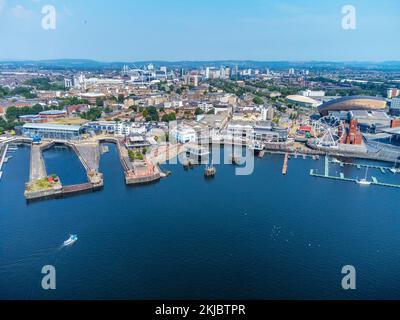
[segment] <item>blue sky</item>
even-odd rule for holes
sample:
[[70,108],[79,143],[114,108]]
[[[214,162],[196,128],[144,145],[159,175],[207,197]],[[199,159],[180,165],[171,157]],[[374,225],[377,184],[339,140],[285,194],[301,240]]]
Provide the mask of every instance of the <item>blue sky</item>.
[[[213,0],[32,0],[0,0],[0,59],[30,59],[85,58],[103,61],[176,60],[220,60],[224,59],[275,60],[296,60],[367,61],[400,60],[400,1],[396,0]],[[54,5],[57,13],[56,29],[52,31],[41,29],[41,9],[46,4]],[[349,3],[357,9],[357,30],[343,30],[341,26],[342,15],[341,8]]]

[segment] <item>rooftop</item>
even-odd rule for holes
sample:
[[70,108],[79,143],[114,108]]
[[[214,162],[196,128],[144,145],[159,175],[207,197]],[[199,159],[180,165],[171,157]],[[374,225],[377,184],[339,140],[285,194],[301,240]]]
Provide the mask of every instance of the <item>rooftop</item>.
[[71,125],[64,125],[50,124],[46,123],[44,124],[30,123],[28,124],[24,124],[23,127],[25,129],[40,129],[55,130],[74,131],[79,131],[81,128],[81,126]]
[[316,100],[305,96],[299,95],[290,95],[285,98],[293,101],[297,101],[302,103],[317,104],[318,104],[318,100],[317,102]]

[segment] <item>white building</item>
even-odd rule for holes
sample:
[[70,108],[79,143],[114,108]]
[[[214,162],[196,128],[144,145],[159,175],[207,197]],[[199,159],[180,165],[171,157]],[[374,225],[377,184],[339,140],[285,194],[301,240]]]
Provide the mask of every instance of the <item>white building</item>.
[[136,124],[135,123],[125,122],[117,122],[115,125],[115,135],[120,136],[127,136],[133,134],[143,134],[147,131],[146,130],[145,126]]
[[210,68],[208,67],[206,67],[205,72],[205,78],[208,79],[210,78]]
[[197,136],[195,131],[193,128],[185,126],[178,126],[178,127],[171,130],[172,135],[174,136],[179,143],[183,143],[194,142],[196,141],[196,136]]
[[213,104],[209,103],[199,103],[198,106],[204,113],[208,113],[212,108],[213,110]]
[[301,95],[305,96],[306,97],[324,97],[325,95],[325,91],[320,91],[304,90],[306,91],[301,91]]
[[164,107],[167,108],[179,108],[183,106],[183,101],[181,100],[172,100],[164,102]]
[[230,121],[227,127],[227,133],[229,136],[240,137],[249,137],[253,135],[253,124],[246,121]]

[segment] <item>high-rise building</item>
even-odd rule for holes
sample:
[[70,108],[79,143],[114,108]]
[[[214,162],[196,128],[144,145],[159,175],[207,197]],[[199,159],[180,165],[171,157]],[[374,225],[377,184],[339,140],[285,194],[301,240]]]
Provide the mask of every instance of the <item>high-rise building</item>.
[[64,80],[64,84],[65,88],[72,88],[74,86],[74,82],[73,79],[71,79],[65,78]]
[[187,85],[197,87],[198,85],[198,80],[199,76],[197,75],[185,75],[184,78],[184,83]]
[[206,67],[205,72],[205,78],[208,79],[210,78],[210,68],[208,67]]
[[387,96],[389,99],[397,97],[400,95],[400,90],[396,88],[391,88],[387,90]]
[[231,68],[231,79],[237,80],[239,74],[239,70],[237,64],[235,67]]

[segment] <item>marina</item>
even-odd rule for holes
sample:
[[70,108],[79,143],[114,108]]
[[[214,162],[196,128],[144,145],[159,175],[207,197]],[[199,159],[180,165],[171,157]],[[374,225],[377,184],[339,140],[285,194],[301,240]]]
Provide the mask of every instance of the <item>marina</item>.
[[400,188],[400,184],[389,183],[385,182],[380,182],[377,178],[373,176],[371,177],[372,181],[368,181],[366,177],[362,179],[357,179],[345,177],[345,176],[342,172],[337,176],[330,175],[330,171],[329,164],[332,163],[339,164],[340,167],[349,166],[356,167],[358,170],[362,168],[370,169],[376,169],[380,170],[382,174],[392,168],[375,165],[365,164],[347,163],[334,161],[330,161],[328,155],[325,158],[325,163],[324,174],[319,174],[316,170],[312,169],[310,171],[310,176],[319,178],[323,178],[333,180],[337,180],[347,182],[351,182],[356,183],[362,185],[371,185],[384,187],[395,188]]

